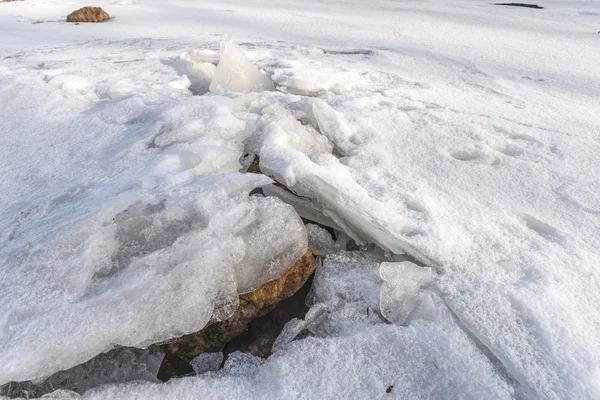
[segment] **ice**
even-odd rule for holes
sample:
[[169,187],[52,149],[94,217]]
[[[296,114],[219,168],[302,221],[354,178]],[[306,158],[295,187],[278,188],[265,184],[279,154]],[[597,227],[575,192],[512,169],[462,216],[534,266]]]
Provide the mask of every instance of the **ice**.
[[219,89],[228,91],[241,92],[252,92],[274,90],[273,82],[247,59],[242,49],[230,39],[224,38],[221,43],[221,54],[219,63],[213,75],[210,85],[210,90],[215,91]]
[[185,90],[189,89],[192,83],[191,82],[187,75],[184,75],[179,78],[169,83],[169,86],[175,89],[184,90]]
[[[248,5],[234,0],[201,2],[149,0],[118,8],[118,15],[107,24],[70,25],[60,19],[84,3],[29,0],[1,4],[0,23],[0,381],[46,376],[126,341],[139,346],[196,328],[211,318],[224,318],[235,305],[239,261],[277,259],[268,243],[281,244],[290,224],[292,238],[301,232],[294,214],[335,230],[340,249],[370,249],[370,253],[320,251],[323,265],[317,272],[310,305],[323,304],[327,312],[295,336],[302,322],[296,320],[274,356],[264,362],[238,354],[226,362],[227,371],[210,371],[199,378],[176,380],[168,384],[130,383],[99,388],[83,396],[134,398],[184,398],[188,397],[443,398],[600,399],[599,290],[598,109],[600,54],[597,50],[598,3],[580,0],[546,0],[544,10],[500,7],[471,0],[456,2],[331,2],[279,0]],[[248,55],[239,72],[253,76],[229,82],[258,83],[259,87],[208,91],[218,65],[229,72],[242,50],[226,44],[223,59],[215,53],[224,28]],[[436,272],[424,287],[380,272],[380,263],[406,260]],[[256,155],[262,170],[276,181],[239,174]],[[244,269],[239,278],[249,288],[273,275]],[[264,235],[265,247],[247,253],[248,231]],[[276,209],[275,223],[255,224]],[[264,90],[268,75],[278,90]]]
[[218,65],[220,59],[220,55],[211,50],[192,50],[190,51],[184,52],[180,55],[180,59],[193,63],[195,66],[204,64],[209,63],[214,65]]
[[[369,86],[369,79],[363,74],[355,69],[349,68],[345,68],[336,62],[320,62],[313,60],[306,62],[302,60],[291,60],[282,65],[273,72],[272,78],[278,90],[288,93],[305,96],[315,97],[329,93],[342,94],[350,92],[354,90],[366,90]],[[310,48],[302,48],[302,51],[316,56],[324,54],[322,50],[308,47]]]
[[292,341],[304,330],[309,328],[313,324],[317,323],[327,310],[327,307],[320,303],[310,309],[302,320],[295,318],[286,323],[282,331],[273,344],[273,352],[284,349]]
[[380,267],[380,275],[384,282],[381,289],[380,296],[380,306],[381,314],[389,321],[398,325],[404,324],[419,302],[422,293],[423,287],[430,282],[432,274],[431,269],[426,267],[421,267],[413,263],[405,261],[398,263],[383,262]]
[[209,91],[209,86],[219,60],[219,55],[212,51],[208,50],[201,51],[194,50],[185,52],[180,55],[178,60],[175,60],[172,64],[180,73],[185,74],[191,81],[190,90],[194,95],[201,95]]
[[305,253],[308,246],[306,230],[301,220],[295,213],[292,207],[281,203],[277,198],[252,198],[258,203],[246,216],[252,215],[254,220],[238,231],[246,246],[245,256],[235,267],[237,287],[238,293],[243,294],[255,290],[264,283],[279,277]]
[[13,398],[18,397],[33,398],[53,392],[59,398],[63,391],[71,391],[81,394],[102,384],[110,384],[140,380],[151,382],[160,382],[157,376],[164,354],[156,347],[152,349],[119,348],[99,356],[85,363],[63,371],[58,372],[41,382],[12,382],[1,387],[0,392]]
[[216,353],[202,353],[193,359],[190,363],[195,373],[198,375],[211,371],[217,371],[222,363],[223,361],[223,353],[218,352]]
[[41,398],[50,399],[70,400],[74,400],[82,398],[76,392],[65,390],[57,390],[57,391],[41,396]]
[[350,335],[354,333],[360,325],[368,325],[374,322],[384,322],[379,316],[379,294],[382,282],[378,273],[381,257],[369,253],[349,252],[340,252],[326,258],[320,268],[316,271],[312,289],[306,302],[312,307],[323,307],[328,311],[321,319],[320,324],[311,326],[309,330],[320,336],[339,335],[343,334]]
[[334,253],[342,249],[340,245],[335,242],[330,232],[323,228],[318,225],[309,223],[306,226],[308,237],[309,246],[315,255],[324,256]]
[[[55,371],[71,367],[117,345],[142,347],[201,329],[211,317],[221,319],[228,317],[236,308],[238,295],[282,274],[306,250],[306,233],[300,220],[290,207],[273,198],[247,197],[250,190],[259,185],[269,183],[267,178],[254,175],[217,176],[205,177],[193,185],[165,193],[141,192],[126,193],[105,207],[97,216],[60,230],[37,246],[26,260],[15,259],[6,266],[13,271],[12,276],[3,276],[4,284],[10,284],[11,290],[4,292],[6,309],[2,339],[5,349],[2,353],[1,381],[42,378]],[[20,270],[28,270],[28,275],[19,275]],[[276,212],[277,218],[269,216],[268,212]]]
[[[377,398],[381,397],[427,399],[435,398],[494,399],[512,399],[515,391],[496,373],[495,367],[460,328],[437,296],[430,294],[416,318],[406,327],[395,326],[376,319],[366,320],[356,313],[342,313],[334,320],[326,316],[330,309],[323,303],[312,308],[303,321],[290,321],[276,342],[280,345],[275,353],[266,360],[238,353],[231,354],[222,370],[192,378],[173,380],[165,385],[138,383],[100,388],[85,394],[84,399],[100,399],[120,397],[153,399],[173,395],[189,398],[195,397],[276,399],[281,398]],[[371,271],[376,276],[378,263],[369,254],[347,253],[336,257],[331,267],[339,269],[324,280],[317,275],[314,282],[323,288],[323,293],[342,293],[337,285],[338,280],[354,282],[356,289],[366,282],[352,275],[343,275],[342,270],[344,265],[367,274]],[[297,333],[307,327],[318,334],[293,341]],[[322,337],[324,330],[318,326],[325,323],[330,327],[328,336]],[[347,303],[337,309],[341,311],[352,306]],[[345,324],[347,329],[338,329]]]
[[[330,218],[357,242],[373,241],[385,249],[398,254],[407,253],[420,260],[430,264],[435,263],[424,254],[408,243],[407,239],[419,235],[420,231],[415,227],[408,208],[397,214],[387,214],[384,204],[373,196],[355,180],[350,169],[333,156],[324,136],[319,137],[317,133],[301,124],[290,112],[278,107],[270,107],[267,112],[263,111],[264,136],[261,149],[261,168],[277,180],[299,195],[317,200],[323,206],[323,214]],[[326,128],[330,131],[332,138],[348,139],[343,128],[341,133],[333,133],[342,126],[338,119]]]

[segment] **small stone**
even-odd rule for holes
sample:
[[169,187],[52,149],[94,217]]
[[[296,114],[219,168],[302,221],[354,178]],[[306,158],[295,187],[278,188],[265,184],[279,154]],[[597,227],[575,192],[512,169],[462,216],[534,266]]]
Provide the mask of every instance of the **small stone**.
[[102,8],[98,7],[85,7],[73,12],[67,16],[67,22],[74,22],[93,23],[102,22],[106,20],[110,19],[109,14],[105,12]]

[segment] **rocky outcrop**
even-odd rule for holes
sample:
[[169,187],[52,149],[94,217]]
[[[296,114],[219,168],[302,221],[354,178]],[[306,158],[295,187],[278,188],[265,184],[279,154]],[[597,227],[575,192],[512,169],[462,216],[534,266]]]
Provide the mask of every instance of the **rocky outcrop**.
[[86,23],[93,23],[102,22],[106,20],[110,19],[109,14],[105,12],[102,8],[98,7],[84,7],[80,9],[73,12],[67,16],[67,22]]
[[193,372],[189,362],[200,353],[221,351],[226,344],[246,330],[250,322],[269,313],[277,304],[293,295],[300,289],[315,270],[315,264],[312,252],[308,249],[304,255],[282,276],[265,284],[254,291],[240,296],[240,303],[235,313],[229,318],[223,321],[211,321],[200,331],[177,339],[171,342],[160,346],[165,354],[164,359],[158,374],[159,379],[163,380]]

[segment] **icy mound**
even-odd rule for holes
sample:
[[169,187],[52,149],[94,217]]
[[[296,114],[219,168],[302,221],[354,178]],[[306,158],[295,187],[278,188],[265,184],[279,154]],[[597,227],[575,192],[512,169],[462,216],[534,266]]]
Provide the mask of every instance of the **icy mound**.
[[242,49],[230,39],[226,38],[221,42],[221,55],[219,63],[212,76],[212,80],[210,84],[210,91],[216,91],[219,87],[223,90],[238,92],[256,92],[274,90],[274,86],[271,80],[246,58]]

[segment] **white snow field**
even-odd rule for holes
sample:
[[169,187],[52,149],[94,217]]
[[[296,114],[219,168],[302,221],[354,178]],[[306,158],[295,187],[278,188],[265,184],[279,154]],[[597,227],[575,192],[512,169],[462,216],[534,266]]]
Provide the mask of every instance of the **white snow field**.
[[[238,293],[245,293],[282,274],[310,245],[321,260],[308,301],[311,308],[304,321],[291,320],[276,342],[275,353],[266,360],[234,352],[219,371],[213,369],[219,354],[194,362],[200,375],[158,383],[140,381],[100,386],[81,395],[86,399],[383,399],[600,399],[600,34],[600,2],[592,0],[538,0],[544,9],[499,6],[476,0],[348,1],[137,0],[85,2],[81,0],[27,0],[0,4],[0,383],[43,379],[121,344],[140,348],[201,329],[210,318],[227,318],[237,305]],[[101,6],[114,18],[102,24],[66,24],[65,15],[85,5]],[[245,173],[256,154],[267,176]],[[303,225],[300,216],[337,230],[336,240],[317,224]],[[57,390],[51,398],[80,398],[78,394]],[[346,251],[349,238],[359,245],[359,250]],[[262,187],[264,195],[248,193]]]

